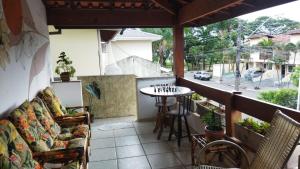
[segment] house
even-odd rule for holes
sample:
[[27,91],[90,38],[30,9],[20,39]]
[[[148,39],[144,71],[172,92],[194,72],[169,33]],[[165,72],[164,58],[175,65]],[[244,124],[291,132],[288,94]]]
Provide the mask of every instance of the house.
[[[52,58],[52,69],[55,70],[56,62],[61,51],[63,51],[70,57],[76,70],[76,76],[86,76],[110,74],[122,74],[129,71],[117,64],[124,59],[123,63],[130,57],[137,57],[142,59],[138,64],[134,65],[141,68],[136,68],[137,72],[131,71],[130,72],[139,76],[150,76],[150,74],[157,71],[156,75],[160,73],[159,67],[154,63],[152,63],[152,42],[160,40],[163,36],[145,32],[137,29],[127,29],[123,30],[119,29],[111,29],[110,32],[113,32],[108,39],[103,32],[110,30],[84,29],[63,29],[60,34],[50,35],[50,41],[52,42],[50,46]],[[155,68],[155,70],[145,70],[141,72],[139,69],[145,67],[150,68]],[[85,68],[89,66],[89,70]]]
[[[295,54],[291,52],[286,62],[280,66],[278,70],[276,70],[276,66],[272,60],[268,59],[264,60],[260,55],[260,51],[256,50],[252,50],[250,54],[250,58],[248,63],[247,64],[247,68],[265,68],[268,73],[266,74],[268,75],[263,78],[273,78],[278,76],[277,74],[279,71],[279,76],[283,78],[284,77],[292,72],[294,66],[298,66],[300,65],[300,55],[299,51],[295,57]],[[284,44],[291,43],[297,44],[300,40],[300,29],[296,29],[288,32],[284,34],[276,35],[272,35],[256,34],[250,37],[249,38],[249,44],[250,46],[254,46],[258,44],[260,42],[265,39],[271,39],[273,42],[278,43]],[[295,61],[295,65],[294,65],[294,61]]]

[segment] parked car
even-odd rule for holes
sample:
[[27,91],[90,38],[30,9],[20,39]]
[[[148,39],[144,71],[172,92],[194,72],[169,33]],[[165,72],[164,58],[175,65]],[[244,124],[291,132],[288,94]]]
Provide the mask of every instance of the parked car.
[[248,69],[245,74],[244,77],[244,78],[248,80],[252,80],[254,78],[259,77],[265,72],[263,70],[257,69]]
[[212,77],[208,72],[204,71],[199,71],[194,74],[194,79],[205,80],[210,80]]

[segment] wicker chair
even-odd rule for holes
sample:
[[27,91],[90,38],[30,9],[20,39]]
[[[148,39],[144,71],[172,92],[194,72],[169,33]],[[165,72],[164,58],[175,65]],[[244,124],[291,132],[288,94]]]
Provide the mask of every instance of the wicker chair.
[[[272,120],[270,129],[267,132],[264,139],[260,145],[253,161],[247,165],[243,166],[238,166],[238,167],[250,169],[280,169],[284,168],[289,158],[293,152],[299,141],[300,135],[300,123],[297,122],[289,117],[285,115],[280,111],[276,111]],[[210,143],[205,147],[199,151],[198,157],[200,157],[199,161],[203,164],[206,164],[200,159],[205,159],[207,151],[206,150],[210,147],[218,145],[226,144],[227,141],[218,140],[220,141],[215,141]],[[220,167],[216,167],[205,165],[201,165],[196,168],[199,169],[223,169]],[[246,162],[249,161],[246,155],[244,150],[241,150],[241,156],[238,158],[244,158]],[[230,142],[228,144],[236,149],[242,149],[237,145]]]

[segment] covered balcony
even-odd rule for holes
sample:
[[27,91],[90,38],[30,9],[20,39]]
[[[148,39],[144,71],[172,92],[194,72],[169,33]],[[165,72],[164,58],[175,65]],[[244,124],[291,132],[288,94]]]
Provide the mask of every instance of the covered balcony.
[[[198,167],[192,161],[192,155],[200,150],[192,147],[191,142],[188,138],[182,138],[180,147],[173,136],[169,141],[170,123],[162,124],[164,130],[158,140],[157,133],[153,133],[158,110],[156,106],[155,97],[146,96],[140,92],[142,88],[160,84],[171,84],[188,88],[218,106],[222,111],[222,125],[226,134],[224,139],[234,142],[244,148],[251,160],[255,155],[257,145],[246,143],[239,136],[243,133],[238,133],[235,126],[244,116],[251,116],[259,120],[270,123],[277,109],[299,123],[300,121],[300,112],[296,110],[261,101],[248,97],[237,91],[227,91],[209,86],[196,83],[184,77],[184,27],[197,27],[232,18],[244,14],[290,2],[293,0],[225,0],[221,1],[199,0],[63,0],[1,0],[0,11],[1,32],[0,61],[0,112],[2,119],[6,117],[26,100],[30,101],[37,96],[38,92],[49,86],[53,87],[60,98],[64,106],[88,106],[95,120],[91,125],[91,138],[86,168],[97,169],[128,169],[169,168],[188,169]],[[99,29],[97,49],[104,42],[111,40],[117,32],[126,28],[169,27],[173,29],[173,37],[174,45],[173,58],[174,66],[173,71],[174,75],[170,77],[160,77],[138,78],[133,75],[101,75],[101,67],[96,71],[98,75],[77,76],[78,80],[64,83],[54,82],[53,71],[50,54],[51,41],[49,37],[48,25],[54,26],[58,31],[49,34],[58,34],[65,29]],[[200,123],[201,112],[195,109],[188,118],[188,129],[182,129],[185,134],[190,129],[192,134],[204,134],[204,125]],[[290,154],[283,167],[290,168],[297,168],[300,156],[300,149],[298,145]],[[86,86],[96,82],[101,92],[99,99],[86,90]],[[100,64],[101,60],[89,60],[89,56],[81,56],[90,61],[84,69],[89,69],[89,64]],[[91,110],[91,100],[93,105]]]

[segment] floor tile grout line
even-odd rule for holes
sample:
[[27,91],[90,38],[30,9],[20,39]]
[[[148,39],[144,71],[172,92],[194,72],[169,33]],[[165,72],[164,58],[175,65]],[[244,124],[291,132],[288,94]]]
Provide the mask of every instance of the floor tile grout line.
[[[149,160],[143,145],[142,145],[139,135],[138,137],[139,141],[141,146],[143,150],[148,163],[151,169],[152,169],[152,167]],[[137,131],[136,126],[134,126],[136,132],[138,135]]]

